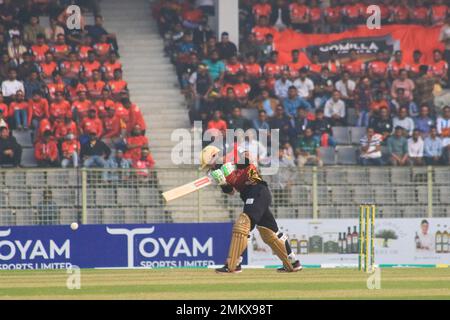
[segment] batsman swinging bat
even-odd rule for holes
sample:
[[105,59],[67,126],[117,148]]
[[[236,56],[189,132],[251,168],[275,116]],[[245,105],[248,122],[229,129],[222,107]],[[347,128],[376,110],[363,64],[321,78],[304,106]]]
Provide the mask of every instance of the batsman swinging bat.
[[207,176],[204,177],[199,179],[179,187],[173,189],[163,193],[163,196],[167,202],[175,200],[197,191],[212,184],[212,180]]

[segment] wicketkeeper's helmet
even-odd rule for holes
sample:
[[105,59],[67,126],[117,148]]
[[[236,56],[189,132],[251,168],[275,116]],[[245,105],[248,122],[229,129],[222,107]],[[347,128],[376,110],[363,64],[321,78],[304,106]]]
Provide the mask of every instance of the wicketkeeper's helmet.
[[200,156],[201,169],[203,169],[207,166],[211,164],[215,163],[220,155],[220,149],[215,146],[210,145],[204,148],[201,153]]

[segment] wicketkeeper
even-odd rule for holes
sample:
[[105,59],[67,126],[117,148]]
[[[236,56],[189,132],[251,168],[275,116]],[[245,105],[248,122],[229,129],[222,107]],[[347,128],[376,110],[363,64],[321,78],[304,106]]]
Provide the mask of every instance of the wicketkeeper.
[[240,196],[244,203],[244,208],[234,225],[232,231],[232,237],[229,250],[228,258],[224,267],[216,269],[217,273],[237,273],[242,271],[241,266],[242,255],[246,248],[250,231],[257,227],[262,239],[272,250],[283,263],[283,267],[278,269],[279,272],[295,272],[301,270],[302,266],[293,253],[288,242],[287,236],[280,232],[274,217],[269,207],[272,200],[271,194],[267,184],[261,177],[255,165],[250,162],[248,151],[239,154],[240,160],[236,158],[234,162],[225,162],[225,157],[221,158],[219,149],[214,146],[208,146],[202,151],[200,159],[202,169],[208,168],[210,176],[221,187],[223,192],[231,195],[236,191],[240,192]]

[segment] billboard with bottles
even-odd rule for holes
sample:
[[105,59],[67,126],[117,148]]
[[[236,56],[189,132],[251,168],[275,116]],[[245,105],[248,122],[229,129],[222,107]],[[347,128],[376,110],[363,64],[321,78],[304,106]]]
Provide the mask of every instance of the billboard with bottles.
[[[418,219],[377,219],[375,225],[375,246],[376,264],[387,265],[441,265],[450,264],[450,218],[420,218]],[[321,220],[281,219],[278,223],[281,231],[287,234],[293,251],[297,254],[304,265],[326,265],[347,266],[356,265],[358,260],[358,219]],[[270,266],[279,265],[279,261],[273,256],[268,246],[264,244],[257,232],[253,232],[248,252],[249,265],[259,265]]]

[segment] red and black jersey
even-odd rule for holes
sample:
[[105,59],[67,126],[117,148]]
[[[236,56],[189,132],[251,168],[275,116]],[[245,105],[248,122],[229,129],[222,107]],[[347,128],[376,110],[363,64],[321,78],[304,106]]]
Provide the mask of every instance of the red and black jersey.
[[257,184],[263,182],[262,178],[260,175],[258,170],[255,165],[251,164],[246,165],[237,165],[237,168],[229,175],[226,178],[227,184],[240,192],[244,191],[248,186]]
[[244,156],[244,153],[239,152],[236,143],[233,148],[229,153],[225,155],[224,160],[225,163],[233,162],[236,166],[236,169],[233,171],[226,177],[227,185],[221,188],[226,193],[231,193],[235,188],[238,192],[242,193],[247,187],[261,183],[265,183],[262,178],[256,166],[250,162],[249,158]]

